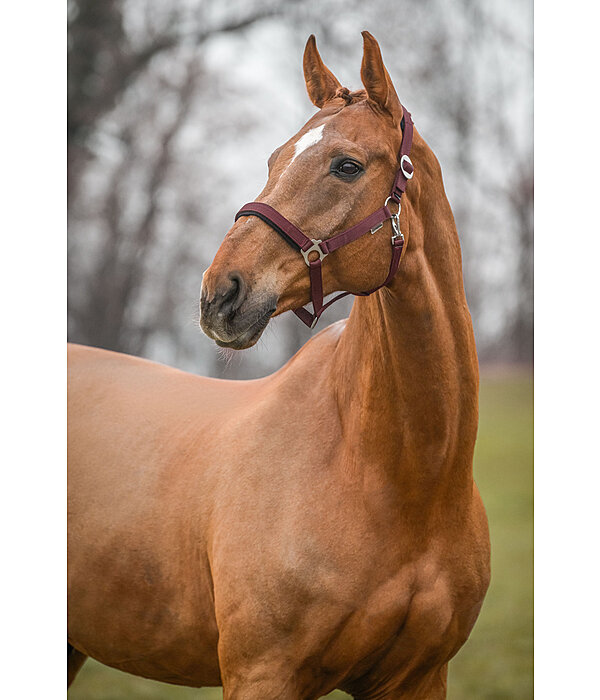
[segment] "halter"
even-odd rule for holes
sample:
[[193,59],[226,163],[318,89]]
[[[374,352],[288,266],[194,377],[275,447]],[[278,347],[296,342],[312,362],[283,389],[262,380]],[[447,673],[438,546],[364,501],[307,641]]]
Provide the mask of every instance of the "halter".
[[[323,306],[322,260],[330,253],[356,240],[369,231],[372,235],[381,228],[386,220],[391,219],[392,227],[392,255],[388,276],[382,284],[368,291],[355,293],[356,296],[367,296],[390,283],[396,274],[400,261],[405,240],[400,228],[399,219],[401,208],[401,197],[414,173],[414,167],[409,156],[413,137],[413,123],[410,113],[403,108],[404,114],[401,125],[403,136],[398,156],[400,163],[390,194],[382,207],[355,225],[324,240],[309,238],[298,228],[271,206],[261,202],[252,202],[244,205],[235,216],[235,222],[242,216],[256,216],[269,225],[302,255],[309,270],[313,314],[303,307],[294,309],[294,313],[310,328],[314,328],[323,312],[333,303],[352,292],[342,292]],[[398,211],[393,214],[387,206],[391,199],[398,204]],[[315,253],[319,256],[313,260],[309,259],[310,253]]]

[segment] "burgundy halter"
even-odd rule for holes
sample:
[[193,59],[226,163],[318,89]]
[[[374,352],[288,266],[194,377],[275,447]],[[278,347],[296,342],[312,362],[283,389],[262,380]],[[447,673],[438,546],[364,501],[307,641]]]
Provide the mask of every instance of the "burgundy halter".
[[[409,156],[412,144],[413,132],[413,124],[410,113],[403,108],[404,114],[401,125],[403,136],[399,154],[400,163],[390,194],[382,207],[352,227],[325,240],[309,238],[274,208],[262,202],[252,202],[244,205],[235,216],[236,221],[242,216],[256,216],[269,225],[289,243],[302,254],[309,269],[313,313],[302,307],[294,309],[294,313],[310,328],[314,328],[324,310],[351,292],[342,292],[323,306],[323,290],[321,262],[327,255],[343,246],[356,240],[367,232],[374,233],[380,229],[386,220],[391,219],[393,233],[391,238],[392,254],[389,272],[384,282],[377,287],[369,291],[357,293],[358,296],[367,296],[390,283],[397,272],[404,244],[404,237],[400,230],[399,221],[401,206],[401,197],[414,173],[414,167]],[[398,203],[398,211],[393,214],[387,206],[391,199]],[[313,252],[318,254],[318,258],[310,261],[309,256]]]

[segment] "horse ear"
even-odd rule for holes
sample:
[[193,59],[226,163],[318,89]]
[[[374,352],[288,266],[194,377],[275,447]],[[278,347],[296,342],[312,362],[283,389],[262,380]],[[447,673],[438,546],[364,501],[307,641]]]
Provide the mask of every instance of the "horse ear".
[[363,56],[361,68],[361,78],[369,99],[383,110],[389,113],[398,125],[402,118],[402,108],[390,77],[384,65],[379,45],[375,38],[367,31],[363,31]]
[[307,90],[310,99],[315,106],[321,108],[323,104],[333,97],[338,89],[341,85],[337,79],[324,64],[317,49],[316,44],[315,36],[311,35],[308,40],[305,49],[303,59],[303,67]]

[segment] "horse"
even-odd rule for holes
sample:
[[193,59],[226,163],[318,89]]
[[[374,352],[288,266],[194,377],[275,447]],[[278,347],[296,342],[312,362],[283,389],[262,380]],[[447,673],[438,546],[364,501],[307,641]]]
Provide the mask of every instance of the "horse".
[[[403,164],[405,196],[382,205],[399,168],[398,157],[409,124],[373,36],[363,31],[362,90],[348,91],[324,64],[311,34],[302,59],[308,95],[318,110],[295,135],[270,156],[268,180],[253,210],[237,217],[203,277],[200,300],[201,328],[219,345],[240,350],[255,344],[271,318],[314,301],[311,326],[324,296],[339,290],[357,295],[348,318],[319,331],[278,372],[256,380],[233,381],[204,378],[124,354],[75,345],[69,348],[69,454],[68,637],[70,683],[87,656],[118,669],[156,680],[193,687],[222,685],[225,700],[306,699],[320,697],[337,688],[360,700],[446,698],[448,663],[467,639],[479,613],[490,580],[490,547],[486,514],[473,477],[472,462],[478,422],[478,364],[471,320],[463,287],[459,239],[437,159],[415,128],[411,152]],[[323,244],[381,210],[378,225],[325,257]],[[293,226],[312,242],[304,258],[285,235]],[[384,283],[401,232],[398,272]]]

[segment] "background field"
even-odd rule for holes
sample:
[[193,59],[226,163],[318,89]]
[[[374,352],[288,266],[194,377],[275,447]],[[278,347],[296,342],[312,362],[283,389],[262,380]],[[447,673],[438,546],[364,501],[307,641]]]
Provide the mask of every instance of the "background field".
[[[475,456],[475,475],[488,512],[492,543],[492,582],[479,619],[469,640],[450,665],[448,700],[526,700],[533,697],[532,651],[533,647],[533,383],[530,371],[513,369],[482,370],[480,402],[480,427]],[[137,678],[88,660],[69,692],[69,700],[139,700],[144,699],[169,700],[217,700],[223,697],[220,689],[186,689]],[[339,699],[349,697],[339,691],[326,697]]]

